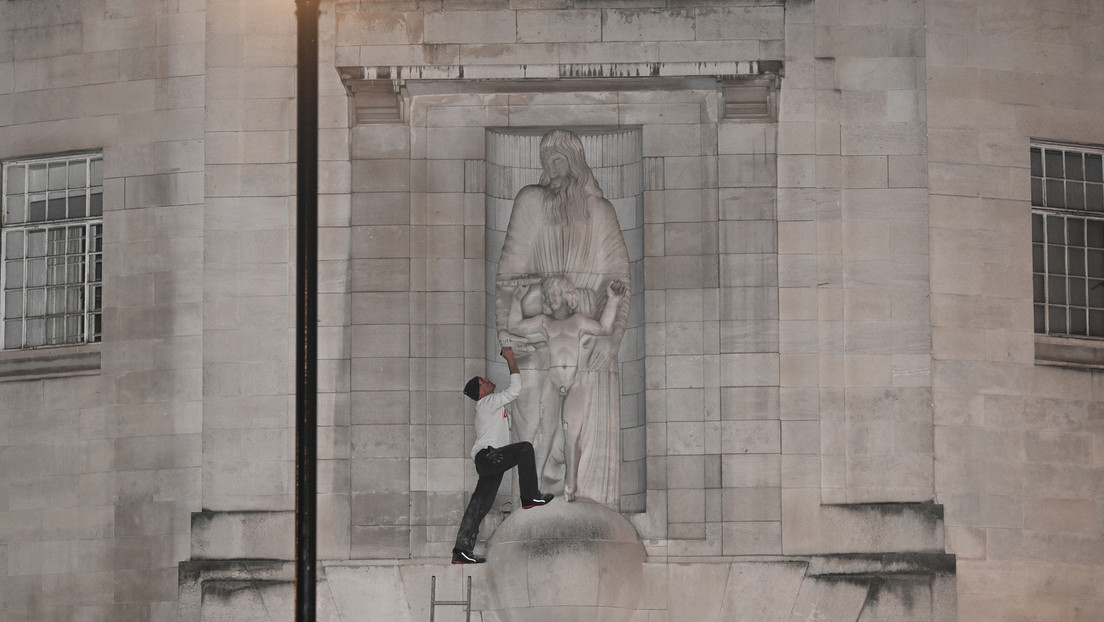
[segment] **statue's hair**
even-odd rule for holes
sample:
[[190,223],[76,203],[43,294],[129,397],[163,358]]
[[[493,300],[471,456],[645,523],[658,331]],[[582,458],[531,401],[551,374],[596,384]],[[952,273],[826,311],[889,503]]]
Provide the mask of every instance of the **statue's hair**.
[[[564,129],[554,129],[543,136],[540,145],[540,156],[542,165],[552,153],[558,153],[564,156],[568,164],[568,170],[566,184],[566,196],[546,196],[545,204],[546,216],[551,224],[562,224],[573,218],[588,219],[587,200],[591,197],[602,197],[603,194],[591,169],[586,161],[582,142],[576,134]],[[551,181],[546,171],[542,172],[540,184],[547,187]]]
[[551,275],[541,279],[542,294],[546,294],[551,290],[559,289],[561,293],[569,292],[575,289],[574,283],[567,277],[559,275]]
[[[560,291],[566,305],[573,311],[577,311],[577,300],[568,294],[574,293],[577,289],[574,283],[567,277],[556,275],[546,277],[541,280],[542,299],[546,302],[548,293],[556,289]],[[551,310],[546,308],[546,312]],[[547,303],[543,306],[547,307]]]

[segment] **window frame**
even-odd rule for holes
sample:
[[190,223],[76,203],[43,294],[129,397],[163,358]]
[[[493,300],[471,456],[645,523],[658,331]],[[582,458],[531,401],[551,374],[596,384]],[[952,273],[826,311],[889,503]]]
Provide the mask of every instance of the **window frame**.
[[[1104,287],[1104,239],[1094,243],[1089,234],[1091,228],[1098,233],[1104,229],[1104,207],[1099,198],[1104,186],[1104,169],[1099,179],[1089,179],[1084,165],[1087,155],[1098,161],[1104,161],[1104,145],[1032,138],[1029,149],[1030,204],[1032,245],[1033,332],[1035,337],[1035,358],[1037,363],[1070,367],[1104,368],[1104,291],[1093,292]],[[1048,152],[1062,151],[1063,171],[1061,177],[1048,176]],[[1066,156],[1071,153],[1079,153],[1082,167],[1076,176],[1068,176],[1065,169]],[[1051,314],[1055,308],[1065,313],[1065,332],[1054,332]],[[1071,308],[1084,313],[1084,334],[1078,334],[1081,325],[1072,321]],[[1051,289],[1052,279],[1060,280],[1064,288],[1057,301]],[[1060,181],[1062,186],[1062,200],[1050,202],[1050,193]],[[1070,206],[1068,187],[1080,185],[1080,195]],[[1052,225],[1061,222],[1062,229],[1059,235],[1048,236]],[[1052,269],[1051,264],[1059,258],[1062,263],[1061,269]],[[1090,197],[1086,194],[1089,184],[1098,195]],[[1071,259],[1083,258],[1084,262],[1074,267]],[[1084,289],[1071,289],[1071,283],[1080,287],[1083,281]],[[1087,202],[1096,199],[1093,210]],[[1059,249],[1060,258],[1054,255],[1053,249]]]
[[[96,369],[98,365],[99,344],[102,340],[103,238],[103,150],[83,150],[0,160],[0,279],[0,355],[6,360],[0,366],[0,374],[10,361],[22,361],[15,366],[21,369],[41,368],[33,359],[39,358],[57,361],[59,353],[54,352],[43,358],[25,353],[63,348],[83,348],[94,354]],[[10,204],[12,197],[29,197],[38,192],[28,185],[32,168],[46,163],[47,189],[41,195],[41,219],[30,216],[32,207],[29,201],[23,202],[21,214],[19,204]],[[46,245],[50,243],[53,232],[63,232],[59,248],[56,238],[54,249],[46,249],[40,257],[19,249],[19,256],[9,256],[8,244],[14,234],[26,241],[31,234],[41,237]],[[6,347],[9,328],[8,306],[12,301],[21,303],[19,346]],[[37,258],[43,271],[42,283],[31,286],[21,281],[20,286],[9,291],[8,282],[18,271],[20,280],[26,279],[31,256]],[[42,344],[27,345],[27,317],[42,318]],[[50,182],[50,163],[65,163],[64,181],[59,185]],[[28,314],[29,290],[41,290],[33,298],[44,305],[51,300],[53,307],[42,307],[41,313]],[[62,327],[60,339],[49,342],[47,325],[73,325],[74,320],[78,329],[71,332]],[[13,170],[27,171],[25,179],[15,184],[10,177]],[[75,364],[63,362],[44,366],[70,371]],[[72,170],[78,170],[84,178],[73,185]],[[88,354],[77,354],[84,361],[78,368],[88,367]],[[64,299],[70,295],[77,299],[75,304],[67,305]],[[58,204],[48,192],[65,198]],[[76,268],[80,273],[76,278],[66,272]],[[48,274],[51,265],[59,281]],[[22,268],[12,268],[13,262],[21,262]]]

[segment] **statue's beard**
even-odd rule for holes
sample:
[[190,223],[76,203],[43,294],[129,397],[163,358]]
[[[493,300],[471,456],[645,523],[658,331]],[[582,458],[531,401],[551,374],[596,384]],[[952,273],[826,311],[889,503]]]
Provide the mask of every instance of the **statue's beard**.
[[567,176],[551,178],[544,194],[544,207],[547,220],[552,224],[562,225],[567,223],[571,185]]

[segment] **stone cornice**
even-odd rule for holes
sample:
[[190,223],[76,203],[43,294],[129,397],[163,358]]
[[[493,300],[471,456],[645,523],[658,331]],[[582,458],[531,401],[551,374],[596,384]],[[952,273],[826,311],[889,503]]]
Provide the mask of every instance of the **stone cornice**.
[[782,73],[782,61],[727,61],[720,62],[579,63],[517,64],[424,65],[339,67],[338,71],[346,84],[351,80],[429,80],[433,79],[502,80],[533,79],[608,78],[676,77],[707,76],[719,78]]
[[338,72],[354,102],[356,124],[398,122],[402,120],[404,98],[415,95],[469,92],[530,92],[680,90],[716,89],[722,93],[728,110],[734,111],[725,118],[757,120],[769,120],[775,117],[777,85],[784,68],[781,61],[733,61],[717,62],[570,64],[353,66],[337,67]]

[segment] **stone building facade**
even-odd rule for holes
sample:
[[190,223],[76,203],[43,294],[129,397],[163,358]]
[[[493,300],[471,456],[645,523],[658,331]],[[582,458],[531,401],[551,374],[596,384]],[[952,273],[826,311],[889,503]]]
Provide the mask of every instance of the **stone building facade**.
[[[323,2],[320,41],[319,610],[325,620],[425,620],[434,576],[439,598],[459,598],[470,575],[475,615],[493,622],[483,569],[445,563],[475,474],[470,460],[471,408],[458,389],[474,373],[505,377],[493,340],[493,275],[509,196],[500,196],[496,139],[554,127],[631,134],[631,178],[618,212],[633,268],[634,307],[622,353],[622,509],[648,552],[633,622],[742,619],[1088,621],[1104,618],[1104,419],[1101,415],[1100,341],[1056,331],[1038,288],[1079,275],[1055,269],[1044,241],[1092,251],[1092,244],[1039,237],[1051,217],[1089,224],[1073,204],[1033,211],[1033,186],[1079,188],[1091,206],[1104,137],[1104,5],[1091,1],[788,0],[439,0]],[[11,621],[291,620],[294,487],[295,6],[291,1],[10,0],[0,4],[0,162],[4,164],[5,234],[20,228],[11,206],[31,194],[14,173],[77,156],[103,165],[82,196],[102,195],[100,336],[58,347],[5,347],[0,362],[0,615]],[[5,345],[18,289],[13,247],[3,242]],[[1033,151],[1082,157],[1081,178],[1034,168]]]

